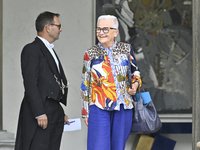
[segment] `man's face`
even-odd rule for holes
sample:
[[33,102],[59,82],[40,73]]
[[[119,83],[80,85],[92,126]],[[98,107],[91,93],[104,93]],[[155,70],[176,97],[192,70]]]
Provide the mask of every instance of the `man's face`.
[[58,18],[58,17],[55,16],[54,19],[54,23],[50,25],[51,27],[51,31],[50,29],[49,35],[52,39],[54,41],[58,39],[59,39],[60,32],[62,31],[61,26],[61,24]]
[[119,31],[116,29],[109,29],[109,28],[113,28],[113,20],[100,20],[97,25],[97,28],[101,28],[100,29],[108,27],[109,30],[109,32],[108,33],[104,33],[101,29],[99,33],[95,33],[97,34],[97,37],[100,43],[103,47],[108,47],[108,48],[112,46],[114,43],[114,39],[117,35]]

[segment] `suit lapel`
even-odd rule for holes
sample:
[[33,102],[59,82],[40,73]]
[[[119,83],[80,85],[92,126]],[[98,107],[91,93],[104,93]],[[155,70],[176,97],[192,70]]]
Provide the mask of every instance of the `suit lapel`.
[[53,73],[57,75],[55,76],[59,76],[59,74],[57,66],[53,57],[46,46],[45,45],[37,36],[35,40],[40,46],[40,48],[46,59]]
[[[67,80],[66,78],[61,64],[60,61],[57,56],[55,52],[55,54],[59,62],[60,74],[59,72],[55,61],[53,57],[43,42],[37,37],[36,36],[35,42],[37,42],[40,46],[40,48],[43,54],[46,59],[48,64],[54,75],[56,75],[56,79],[57,77],[60,82],[61,80],[61,78],[66,86],[67,84]],[[66,104],[67,95],[68,91],[68,88],[64,88],[64,92],[65,91],[60,102],[64,104],[65,106]],[[61,91],[60,94],[62,94]]]
[[65,86],[67,84],[67,80],[65,76],[63,68],[59,59],[55,51],[54,52],[58,60],[59,64],[60,73],[61,79],[63,79]]

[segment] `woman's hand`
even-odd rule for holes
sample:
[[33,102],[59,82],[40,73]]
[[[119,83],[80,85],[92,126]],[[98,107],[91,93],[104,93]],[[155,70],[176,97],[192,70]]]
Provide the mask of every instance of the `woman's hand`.
[[134,82],[132,85],[132,89],[130,88],[128,89],[128,93],[131,95],[135,95],[138,87],[139,85],[139,83],[138,82]]
[[88,117],[84,118],[84,121],[87,126],[88,126]]

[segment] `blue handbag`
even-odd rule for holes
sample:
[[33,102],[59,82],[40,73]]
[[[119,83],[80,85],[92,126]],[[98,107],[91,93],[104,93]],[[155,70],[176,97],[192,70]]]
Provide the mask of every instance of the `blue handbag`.
[[[158,131],[162,126],[162,124],[158,115],[156,109],[152,100],[149,92],[142,92],[141,94],[140,89],[140,85],[139,87],[139,93],[136,94],[135,97],[133,95],[133,99],[136,99],[133,103],[134,104],[133,115],[132,126],[131,131],[132,133],[143,134],[152,133]],[[130,58],[128,54],[128,61],[129,76],[130,88],[132,88],[131,73],[131,71]],[[144,89],[142,90],[144,91]]]

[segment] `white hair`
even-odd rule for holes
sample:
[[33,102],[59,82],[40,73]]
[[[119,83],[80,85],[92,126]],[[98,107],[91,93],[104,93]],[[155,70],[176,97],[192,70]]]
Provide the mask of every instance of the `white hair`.
[[113,22],[113,28],[119,29],[118,28],[119,24],[117,18],[115,16],[111,15],[102,15],[98,17],[97,23],[97,25],[99,21],[102,20],[112,20]]

